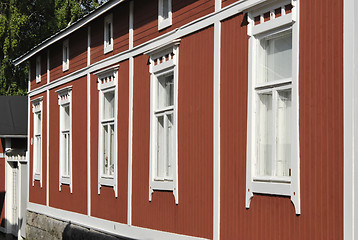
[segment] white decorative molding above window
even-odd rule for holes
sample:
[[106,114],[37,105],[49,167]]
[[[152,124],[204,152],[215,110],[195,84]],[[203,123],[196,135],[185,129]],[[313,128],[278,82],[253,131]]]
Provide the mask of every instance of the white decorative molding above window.
[[34,187],[34,182],[35,180],[40,181],[40,185],[42,188],[42,133],[42,113],[43,107],[42,105],[43,101],[43,97],[39,97],[31,101],[32,102],[33,122],[33,141],[30,142],[33,144],[33,163],[32,161],[33,167],[33,178],[32,184]]
[[153,192],[157,190],[162,191],[172,191],[177,205],[179,201],[178,194],[178,131],[178,108],[178,58],[179,50],[178,48],[180,41],[176,41],[155,49],[146,53],[150,57],[151,89],[151,97],[150,148],[149,191],[149,201],[151,201]]
[[100,194],[100,190],[102,186],[108,186],[113,187],[116,197],[118,196],[117,181],[118,183],[117,158],[117,131],[118,93],[117,85],[118,79],[118,65],[95,73],[98,77],[99,105],[99,125],[98,158],[98,194]]
[[37,56],[36,59],[36,83],[40,83],[41,81],[41,56]]
[[67,39],[63,41],[63,61],[62,59],[63,67],[63,71],[67,71],[69,68],[69,40]]
[[172,0],[158,0],[158,30],[161,30],[168,27],[172,25]]
[[72,104],[71,100],[72,96],[72,86],[70,86],[56,91],[58,94],[59,116],[60,127],[59,132],[59,191],[61,191],[62,184],[69,185],[70,187],[70,191],[72,194],[72,132]]
[[109,52],[113,51],[113,15],[111,14],[107,16],[106,16],[104,20],[104,52],[105,54]]
[[247,164],[246,195],[246,207],[249,208],[251,200],[255,193],[286,196],[290,196],[297,215],[301,213],[300,200],[300,173],[299,142],[298,99],[298,56],[299,36],[297,20],[298,12],[298,0],[275,2],[269,5],[253,7],[248,13],[249,24],[248,29],[250,51],[249,52],[248,107]]

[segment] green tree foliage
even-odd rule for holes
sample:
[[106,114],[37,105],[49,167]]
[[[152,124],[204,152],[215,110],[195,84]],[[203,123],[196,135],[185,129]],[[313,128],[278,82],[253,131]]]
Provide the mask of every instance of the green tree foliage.
[[24,64],[15,67],[12,62],[15,58],[20,56],[28,51],[33,47],[60,30],[70,25],[80,18],[98,7],[108,0],[0,0],[0,40],[3,44],[0,47],[0,95],[26,95],[27,91],[28,71],[28,66]]

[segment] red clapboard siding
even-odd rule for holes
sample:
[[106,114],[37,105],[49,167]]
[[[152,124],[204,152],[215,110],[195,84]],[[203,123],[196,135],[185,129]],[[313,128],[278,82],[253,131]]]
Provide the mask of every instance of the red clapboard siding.
[[[87,121],[87,110],[86,106],[87,92],[87,83],[86,85],[87,78],[83,77],[74,81],[69,84],[64,85],[50,91],[50,114],[51,118],[49,136],[49,155],[51,162],[49,176],[50,206],[61,209],[84,214],[87,214],[87,143],[87,125],[85,124]],[[73,191],[71,194],[69,185],[61,185],[61,191],[59,191],[59,128],[60,124],[59,119],[59,112],[60,108],[58,104],[58,93],[54,92],[67,86],[72,86],[72,154],[72,169],[73,173],[72,177],[73,185]]]
[[[46,94],[44,93],[31,97],[30,101],[39,97],[43,97],[42,106],[42,189],[39,180],[34,181],[34,186],[32,185],[33,181],[33,145],[30,145],[30,152],[29,179],[29,202],[45,205],[46,203],[46,182],[47,182],[46,178],[47,160],[47,143],[46,145],[47,137],[47,110],[46,106],[47,102]],[[34,137],[33,126],[34,122],[34,118],[33,114],[31,110],[33,106],[30,106],[30,136],[30,141]]]
[[98,193],[98,100],[97,77],[91,74],[91,179],[91,216],[123,223],[127,223],[127,209],[128,163],[128,138],[129,98],[129,87],[128,83],[129,75],[129,61],[120,62],[120,66],[118,72],[118,117],[117,115],[118,123],[118,153],[117,157],[118,169],[118,198],[115,198],[115,194],[113,188],[104,186],[101,187],[100,196]]
[[134,45],[136,46],[170,31],[203,16],[204,16],[214,11],[214,4],[215,4],[213,0],[200,0],[196,1],[192,0],[185,0],[173,1],[172,12],[172,21],[173,25],[165,29],[158,31],[158,0],[140,0],[137,2],[135,2],[134,9]]
[[222,7],[225,7],[235,2],[240,1],[238,0],[222,0]]
[[63,41],[58,42],[51,47],[50,52],[50,81],[56,80],[66,75],[81,69],[87,66],[87,29],[88,28],[84,27],[70,35],[68,39],[69,41],[69,69],[64,72],[62,63],[63,57]]
[[[33,90],[46,84],[47,82],[47,55],[46,51],[41,51],[41,52],[30,59],[30,71],[31,75],[30,82],[30,86],[31,90]],[[36,60],[37,56],[41,56],[41,81],[42,82],[36,83]]]
[[145,54],[135,58],[134,65],[133,141],[133,194],[132,221],[133,225],[148,228],[206,238],[212,238],[213,216],[213,123],[212,119],[213,111],[213,27],[204,30],[183,38],[179,48],[179,57],[178,136],[178,174],[179,203],[177,206],[172,192],[162,192],[154,191],[151,203],[148,198],[149,165],[150,85],[150,78],[148,62],[148,58]]
[[[118,5],[115,9],[104,16],[100,17],[94,21],[91,25],[91,63],[96,62],[108,57],[126,50],[128,50],[129,46],[129,2]],[[112,13],[113,15],[113,32],[114,44],[113,51],[108,53],[104,54],[104,17]]]
[[250,209],[245,208],[246,160],[247,78],[248,43],[245,26],[242,26],[244,16],[240,15],[223,22],[222,26],[221,111],[221,239],[230,239],[343,239],[343,48],[343,1],[315,1],[301,0],[299,103],[300,134],[301,206],[302,215],[296,216],[294,207],[288,197],[255,195],[251,202]]

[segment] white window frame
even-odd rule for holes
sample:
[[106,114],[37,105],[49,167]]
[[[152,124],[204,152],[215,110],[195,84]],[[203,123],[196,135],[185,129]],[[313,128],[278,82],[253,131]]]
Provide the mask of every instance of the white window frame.
[[[72,155],[73,151],[72,144],[73,143],[72,138],[72,86],[68,86],[55,92],[58,93],[59,117],[59,191],[61,191],[61,185],[70,185],[70,192],[72,193],[73,188],[72,187]],[[64,123],[61,116],[64,115],[64,108],[69,105],[70,117],[70,124],[69,129],[64,129]],[[67,151],[69,152],[69,160],[63,155],[63,148],[67,147],[62,145],[62,140],[64,133],[69,137],[69,142]],[[69,174],[65,175],[62,171],[62,166],[66,163],[66,159],[68,164]]]
[[[118,65],[95,73],[94,74],[98,76],[99,105],[99,110],[98,114],[99,118],[98,127],[98,194],[100,194],[100,190],[102,186],[106,186],[113,187],[115,193],[115,197],[118,197],[118,188],[117,184],[118,180],[118,162],[117,164],[118,158],[117,150],[118,140],[118,129],[117,127],[118,121],[118,73]],[[104,160],[103,157],[103,148],[102,144],[104,135],[102,129],[103,124],[105,124],[104,121],[108,122],[109,121],[114,124],[114,147],[113,151],[114,159],[114,172],[113,176],[109,175],[102,175],[102,168]],[[103,119],[104,101],[104,94],[111,91],[115,92],[114,93],[114,119],[109,120],[107,119]]]
[[[247,137],[247,162],[246,185],[246,208],[250,208],[250,203],[255,193],[272,195],[289,196],[295,208],[296,214],[301,214],[300,191],[300,166],[299,143],[299,121],[298,90],[299,78],[298,74],[299,64],[299,28],[298,17],[299,5],[298,0],[293,0],[289,1],[285,0],[274,4],[256,7],[248,13],[249,24],[248,28],[249,42],[249,61],[248,94],[248,114]],[[257,141],[258,105],[258,95],[261,91],[270,90],[275,91],[281,89],[291,89],[292,112],[291,113],[292,126],[291,137],[291,177],[255,177],[256,172],[255,165],[257,159]],[[292,31],[292,79],[286,79],[274,82],[260,83],[256,82],[258,77],[256,76],[259,64],[258,55],[260,40],[264,38],[278,34],[286,31]],[[293,8],[291,13],[286,14],[285,5],[292,4]],[[270,11],[270,20],[265,22],[263,15]],[[274,10],[281,8],[281,16],[276,18]],[[255,17],[260,16],[260,23],[255,25]]]
[[[150,82],[151,80],[150,111],[151,115],[150,122],[150,147],[149,192],[149,201],[151,201],[153,192],[157,190],[162,191],[172,191],[175,199],[175,203],[179,204],[178,185],[178,68],[179,46],[180,41],[175,41],[150,51],[145,54],[149,55],[150,63],[149,70],[151,75]],[[158,77],[165,75],[172,72],[173,72],[174,91],[174,106],[166,109],[173,112],[174,138],[174,156],[172,169],[174,178],[170,179],[163,178],[163,179],[156,178],[156,171],[157,135],[156,127],[157,125],[157,117],[158,113],[156,112],[155,105],[157,99],[156,92],[156,87],[158,83]],[[166,112],[164,108],[164,114]]]
[[36,71],[36,83],[40,83],[41,81],[41,56],[37,56],[36,59],[36,64],[35,64],[36,69],[35,73]]
[[[104,54],[108,53],[109,52],[113,51],[114,40],[113,35],[113,16],[111,13],[104,18]],[[110,38],[108,38],[108,24],[110,24]]]
[[68,69],[69,71],[69,40],[67,39],[63,41],[62,54],[63,52],[63,58],[62,62],[63,66],[63,72],[67,71]]
[[[42,188],[42,170],[43,148],[43,97],[40,97],[33,100],[32,101],[33,123],[33,138],[31,139],[31,143],[33,146],[33,175],[32,184],[34,187],[34,182],[36,181],[40,181],[40,185]],[[37,115],[40,114],[41,116],[41,125],[40,134],[36,136],[37,124]],[[36,172],[36,166],[38,161],[40,162],[39,165],[40,167],[39,172]],[[40,144],[40,156],[37,150],[37,144]],[[37,141],[37,136],[41,137],[40,138],[40,142]]]
[[[168,27],[172,25],[172,0],[158,0],[158,30],[161,30]],[[164,6],[164,1],[168,1],[168,18],[164,19],[164,9],[163,4]]]

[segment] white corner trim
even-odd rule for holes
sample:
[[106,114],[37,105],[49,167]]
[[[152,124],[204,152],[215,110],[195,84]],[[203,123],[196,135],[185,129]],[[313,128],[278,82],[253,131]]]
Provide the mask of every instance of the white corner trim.
[[[132,158],[133,128],[133,95],[134,73],[134,59],[132,56],[129,60],[129,112],[128,133],[128,188],[127,215],[127,223],[130,227],[132,224],[132,180],[133,182],[132,175]],[[133,2],[132,0],[131,5]]]
[[87,75],[87,215],[91,217],[91,77],[89,73]]
[[220,185],[221,187],[220,178],[220,171],[221,167],[220,160],[220,93],[221,61],[221,22],[216,22],[214,25],[214,88],[213,86],[214,91],[213,96],[214,96],[213,117],[213,140],[213,150],[214,164],[213,168],[214,170],[213,174],[214,178],[213,187],[214,185],[213,194],[214,192],[213,201],[213,240],[220,240]]
[[46,105],[47,106],[46,109],[46,205],[49,206],[49,107],[50,103],[49,94],[49,90],[47,90]]
[[358,146],[356,149],[356,140],[358,136],[358,131],[356,126],[358,125],[358,99],[356,93],[358,89],[358,85],[356,83],[358,76],[358,70],[356,66],[358,59],[358,50],[357,46],[358,34],[358,27],[357,23],[358,19],[356,13],[358,10],[358,5],[355,0],[344,0],[344,32],[344,65],[344,119],[344,214],[344,240],[356,239],[356,229],[358,229],[358,209],[357,205],[358,193],[358,186],[357,181],[358,171],[358,167],[356,156],[358,156]]

